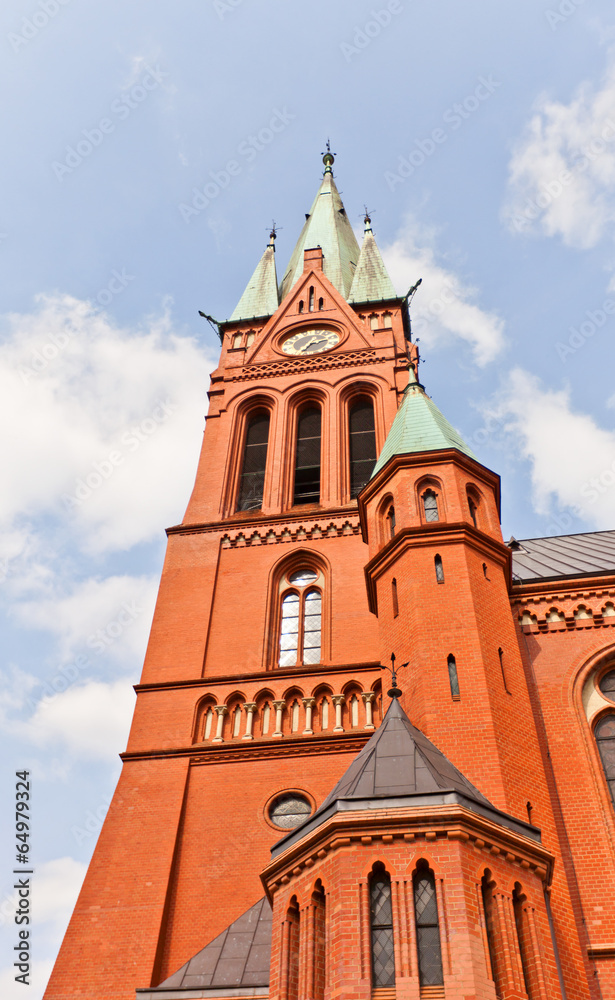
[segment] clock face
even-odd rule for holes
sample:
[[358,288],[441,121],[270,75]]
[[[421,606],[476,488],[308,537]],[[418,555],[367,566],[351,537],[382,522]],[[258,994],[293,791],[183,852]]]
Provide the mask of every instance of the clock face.
[[286,354],[304,356],[319,353],[330,349],[336,346],[340,340],[339,334],[329,329],[307,329],[295,334],[286,339],[282,345],[282,349]]

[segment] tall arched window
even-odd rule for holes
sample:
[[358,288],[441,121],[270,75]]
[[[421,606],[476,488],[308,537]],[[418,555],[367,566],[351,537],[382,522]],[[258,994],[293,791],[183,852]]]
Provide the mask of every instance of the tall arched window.
[[428,522],[434,522],[439,520],[438,503],[436,494],[433,490],[429,489],[422,496],[425,519]]
[[321,412],[319,407],[311,407],[302,411],[298,419],[293,505],[316,503],[320,502],[321,440]]
[[416,870],[413,881],[415,915],[420,986],[443,985],[443,971],[435,883],[434,875],[428,868]]
[[372,971],[372,983],[375,988],[390,987],[395,985],[395,971],[394,944],[392,920],[391,885],[390,877],[380,864],[378,870],[374,872],[369,882]]
[[270,416],[267,411],[251,416],[247,429],[237,506],[238,511],[258,509],[262,506],[269,434]]
[[283,594],[281,608],[279,667],[307,664],[317,664],[321,662],[322,635],[322,595],[319,589],[307,586],[318,578],[318,574],[310,569],[294,572],[288,579],[294,589]]
[[388,509],[386,514],[387,532],[387,541],[393,538],[395,534],[396,526],[395,508],[392,504]]
[[376,445],[373,401],[367,397],[354,403],[349,412],[349,444],[350,466],[350,498],[355,498],[368,481],[373,470],[376,460]]
[[611,713],[601,718],[595,728],[595,736],[607,782],[614,805],[615,805],[615,713]]

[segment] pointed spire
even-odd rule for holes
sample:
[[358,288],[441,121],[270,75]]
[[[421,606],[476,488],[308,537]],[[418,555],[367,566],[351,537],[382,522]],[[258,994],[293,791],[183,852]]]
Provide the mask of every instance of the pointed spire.
[[423,386],[416,380],[415,370],[411,366],[409,376],[409,384],[405,391],[404,396],[372,474],[372,478],[380,471],[393,455],[398,455],[454,448],[476,460],[476,456],[426,393]]
[[272,316],[279,306],[275,257],[275,249],[276,229],[274,224],[271,229],[269,243],[262,256],[238,304],[230,318],[230,321],[248,320],[258,317]]
[[371,225],[371,219],[366,207],[364,222],[365,226],[364,236],[359,259],[348,299],[348,303],[376,302],[375,301],[396,298],[396,293],[383,261],[375,240]]
[[346,299],[349,294],[360,252],[358,244],[335,183],[332,170],[334,157],[329,148],[323,157],[325,167],[323,179],[299,237],[280,287],[280,302],[285,298],[304,271],[304,250],[321,247],[324,255],[323,269],[326,276]]

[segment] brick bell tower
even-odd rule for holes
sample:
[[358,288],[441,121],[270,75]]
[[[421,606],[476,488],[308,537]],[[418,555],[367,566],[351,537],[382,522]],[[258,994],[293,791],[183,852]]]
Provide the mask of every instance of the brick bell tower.
[[367,551],[360,530],[357,495],[368,480],[395,417],[415,351],[409,339],[405,303],[394,291],[366,216],[362,247],[357,242],[333,178],[333,155],[326,154],[323,179],[279,287],[276,276],[275,231],[231,318],[220,326],[222,346],[218,368],[212,373],[205,435],[194,488],[183,522],[168,530],[168,548],[122,773],[46,993],[48,1000],[101,997],[134,1000],[136,988],[158,987],[262,897],[260,874],[274,842],[321,803],[382,720],[379,623],[369,610],[363,571]]

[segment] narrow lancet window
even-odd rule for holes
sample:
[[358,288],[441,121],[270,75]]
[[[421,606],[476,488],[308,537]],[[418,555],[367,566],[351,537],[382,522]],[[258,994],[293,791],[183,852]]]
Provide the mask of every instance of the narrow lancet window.
[[444,575],[442,557],[438,554],[434,558],[435,570],[437,583],[444,583]]
[[414,899],[420,986],[443,985],[443,973],[440,936],[434,874],[426,869],[416,871],[414,879]]
[[294,492],[293,503],[299,505],[320,502],[321,444],[321,412],[319,408],[313,407],[303,411],[300,415],[298,421]]
[[252,417],[249,421],[247,430],[237,506],[238,511],[258,509],[262,507],[269,435],[270,417],[268,413],[262,413]]
[[433,490],[427,490],[423,495],[423,503],[425,518],[426,522],[434,522],[439,520],[438,504],[436,495]]
[[460,693],[457,669],[455,657],[451,654],[449,655],[447,660],[450,685],[451,691],[451,695],[453,699],[460,699]]
[[309,293],[309,312],[314,311],[314,288],[310,286]]
[[352,406],[349,415],[350,486],[350,498],[355,498],[368,481],[371,475],[377,458],[376,449],[374,414],[373,402],[369,399],[363,399]]
[[395,534],[396,526],[395,509],[392,504],[387,511],[386,519],[388,528],[388,536],[387,541],[393,538]]
[[390,878],[384,870],[374,874],[370,880],[370,916],[371,938],[372,968],[372,985],[377,988],[395,986],[395,968],[391,894],[391,883]]
[[393,617],[397,617],[399,613],[398,594],[397,584],[397,580],[393,577],[392,584],[392,599]]
[[321,639],[322,601],[320,591],[312,590],[305,595],[303,634],[303,663],[308,664],[317,664],[321,662]]

